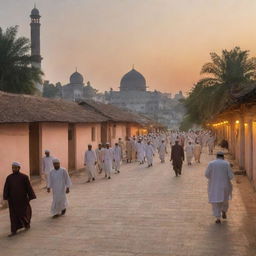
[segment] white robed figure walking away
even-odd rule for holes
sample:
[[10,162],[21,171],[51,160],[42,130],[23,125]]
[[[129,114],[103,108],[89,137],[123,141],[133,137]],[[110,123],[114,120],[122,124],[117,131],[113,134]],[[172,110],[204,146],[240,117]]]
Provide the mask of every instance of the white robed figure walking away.
[[151,141],[149,141],[145,148],[146,160],[147,158],[148,167],[152,167],[153,165],[154,147],[153,149],[153,147],[150,142]]
[[192,160],[194,153],[194,148],[191,142],[192,141],[189,141],[187,147],[186,145],[184,152],[185,150],[187,163],[189,165],[192,165]]
[[46,189],[48,185],[48,179],[50,172],[54,167],[53,166],[53,159],[55,159],[51,156],[50,155],[50,150],[45,150],[45,157],[42,158],[42,179],[45,180],[46,184]]
[[100,173],[102,172],[103,168],[103,154],[104,148],[102,148],[102,144],[100,144],[102,143],[98,144],[98,147],[95,151],[97,159],[97,164],[99,172]]
[[53,199],[51,208],[51,212],[53,216],[54,217],[58,217],[60,214],[63,215],[66,213],[66,209],[68,204],[67,200],[66,193],[69,193],[69,189],[72,184],[68,173],[65,169],[60,167],[60,162],[56,157],[53,161],[54,169],[50,172],[48,182],[48,186],[47,191],[49,194],[52,188]]
[[94,150],[92,150],[92,145],[89,144],[88,146],[88,150],[85,152],[84,159],[84,165],[86,168],[87,173],[88,175],[88,179],[87,183],[88,183],[95,180],[95,174],[96,170],[97,158],[96,154]]
[[205,175],[208,180],[208,195],[209,201],[212,205],[213,214],[216,218],[216,223],[219,224],[221,223],[221,214],[223,219],[227,218],[226,212],[227,213],[229,206],[229,200],[231,200],[232,194],[232,185],[231,181],[234,176],[230,166],[230,163],[224,160],[224,153],[218,151],[217,155],[217,159],[209,163]]
[[167,150],[166,145],[164,140],[162,140],[158,148],[159,157],[161,161],[161,163],[164,163],[165,161],[165,157],[167,153]]
[[106,143],[106,147],[103,152],[103,160],[105,175],[106,178],[111,179],[111,174],[113,163],[114,158],[113,153],[113,151],[111,147],[110,149],[110,144],[108,143]]
[[144,163],[145,151],[145,147],[141,140],[139,140],[136,145],[137,157],[137,159],[140,164],[143,164]]
[[201,154],[202,152],[202,148],[199,141],[198,140],[194,146],[194,154],[195,162],[200,163]]
[[115,146],[113,150],[114,167],[116,173],[120,173],[120,169],[122,158],[122,150],[118,143],[115,143]]

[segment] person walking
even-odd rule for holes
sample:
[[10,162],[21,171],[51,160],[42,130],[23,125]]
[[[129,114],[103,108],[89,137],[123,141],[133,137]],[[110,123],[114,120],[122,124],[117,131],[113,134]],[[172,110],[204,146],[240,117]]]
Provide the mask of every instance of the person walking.
[[3,198],[8,201],[11,226],[11,233],[9,237],[16,235],[18,230],[22,228],[26,230],[30,229],[30,225],[32,214],[32,210],[30,205],[30,201],[36,198],[36,196],[30,183],[28,176],[20,172],[21,166],[20,162],[12,162],[12,173],[7,177],[4,185]]
[[217,217],[216,218],[216,223],[219,224],[221,223],[221,217],[226,220],[227,216],[227,212],[229,207],[229,201],[232,197],[232,185],[231,181],[234,176],[229,162],[224,160],[224,152],[218,152],[216,160],[210,162],[206,170],[205,175],[208,180],[208,197],[209,201],[212,205],[213,216]]

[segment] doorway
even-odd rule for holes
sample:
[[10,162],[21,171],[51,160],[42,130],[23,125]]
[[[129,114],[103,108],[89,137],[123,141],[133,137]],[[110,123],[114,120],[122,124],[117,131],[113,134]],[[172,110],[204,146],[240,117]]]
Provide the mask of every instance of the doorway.
[[39,123],[30,123],[29,126],[29,157],[30,171],[30,175],[33,176],[40,175],[40,163],[39,144]]
[[76,168],[76,163],[75,158],[76,154],[75,145],[75,129],[74,124],[69,124],[68,133],[68,169],[71,170],[75,170]]

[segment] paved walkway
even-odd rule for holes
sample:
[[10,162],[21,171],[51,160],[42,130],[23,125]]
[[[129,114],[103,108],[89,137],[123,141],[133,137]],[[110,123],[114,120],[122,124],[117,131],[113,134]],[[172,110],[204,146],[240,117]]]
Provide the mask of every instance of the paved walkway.
[[39,256],[43,255],[52,256],[58,255],[65,256],[175,256],[183,255],[194,256],[233,255],[256,256],[256,196],[245,177],[236,177],[237,182],[234,182],[234,196],[228,216],[228,220],[221,225],[216,225],[211,214],[211,209],[207,202],[206,188],[207,184],[204,176],[204,172],[207,162],[213,158],[204,154],[202,164],[184,168],[183,176],[176,178],[171,170],[169,162],[161,165],[156,158],[154,168],[149,169],[134,164],[122,166],[121,174],[115,176],[109,181],[99,177],[94,184],[85,184],[86,179],[84,175],[73,178],[74,185],[69,196],[70,206],[66,216],[55,219],[50,218],[49,211],[52,197],[42,190],[37,193],[39,199],[32,201],[33,217],[31,230],[12,238],[5,237],[9,231],[8,210],[0,211],[0,255],[7,256]]

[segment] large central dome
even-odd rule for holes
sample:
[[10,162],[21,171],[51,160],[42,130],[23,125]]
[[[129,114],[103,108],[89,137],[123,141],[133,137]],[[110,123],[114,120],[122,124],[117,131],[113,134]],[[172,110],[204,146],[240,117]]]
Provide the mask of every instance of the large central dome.
[[79,84],[83,85],[83,77],[80,73],[76,71],[76,72],[73,73],[70,77],[70,84]]
[[120,91],[146,91],[146,81],[143,75],[134,69],[132,69],[132,70],[123,76],[120,83]]

